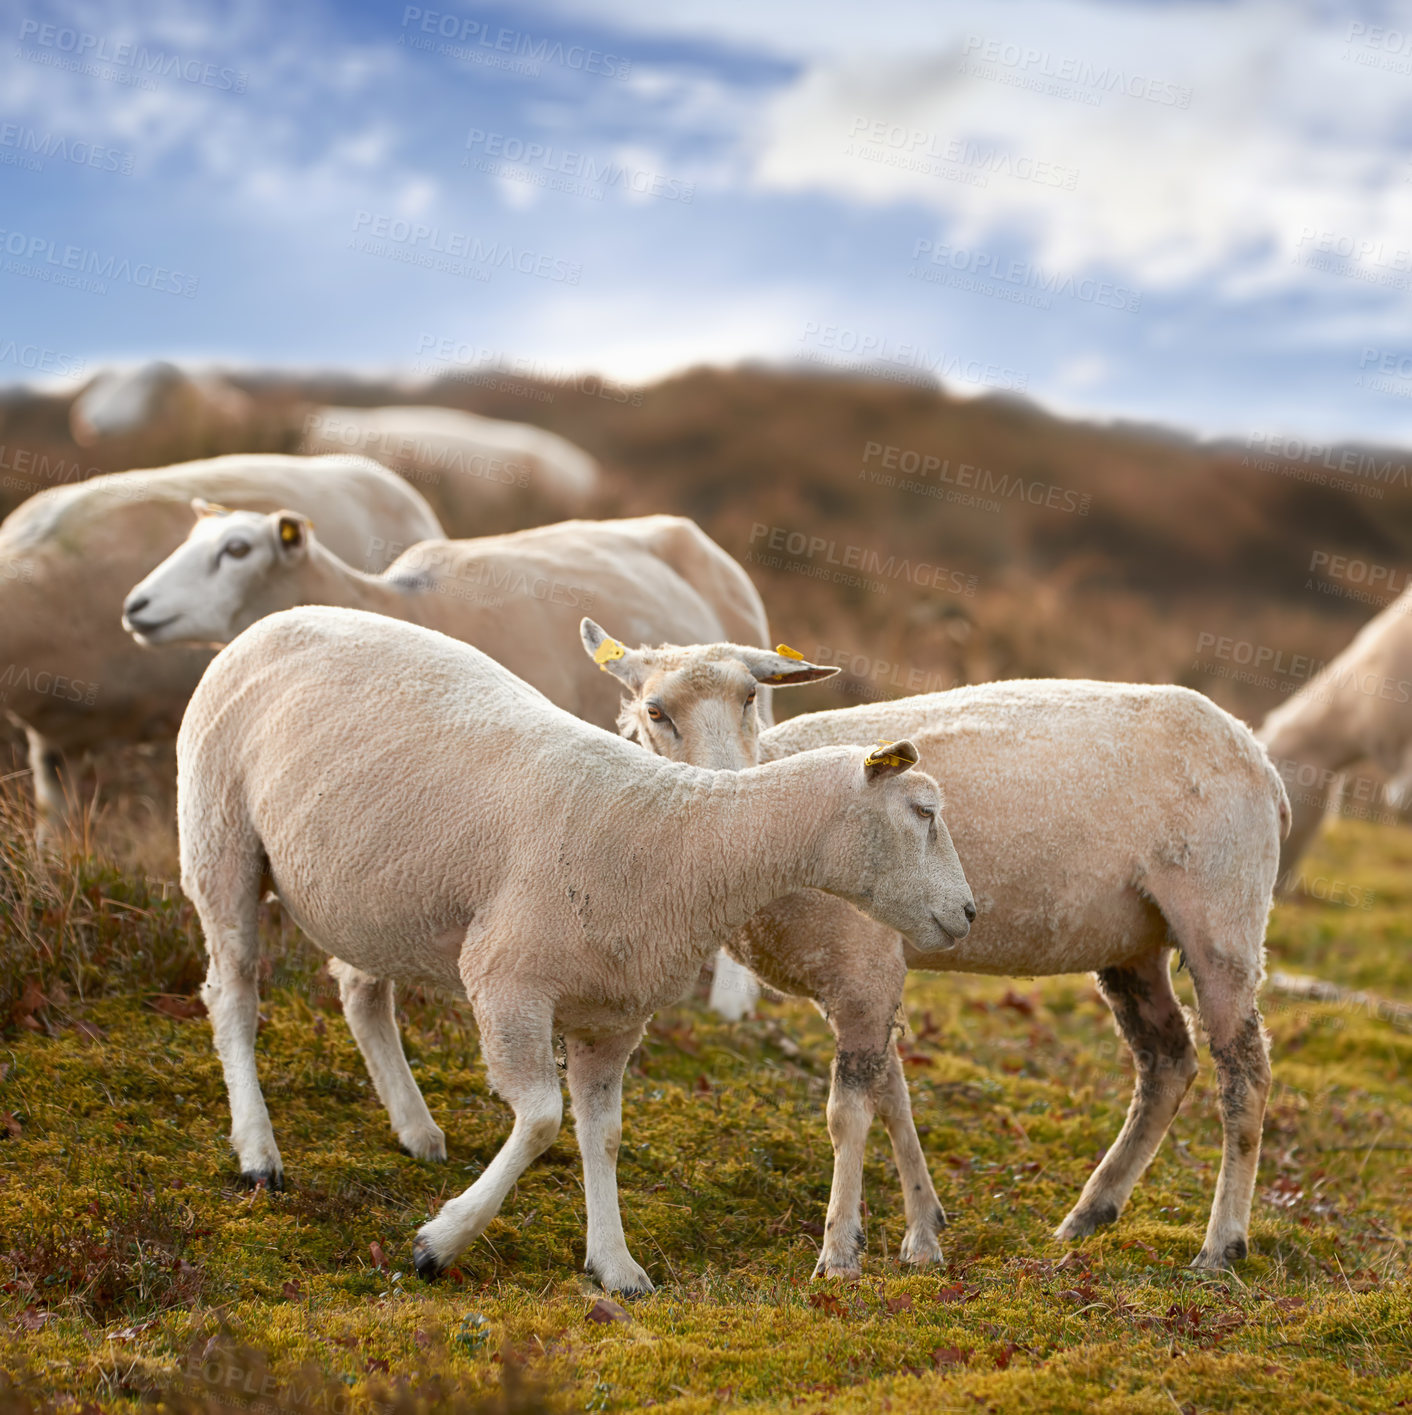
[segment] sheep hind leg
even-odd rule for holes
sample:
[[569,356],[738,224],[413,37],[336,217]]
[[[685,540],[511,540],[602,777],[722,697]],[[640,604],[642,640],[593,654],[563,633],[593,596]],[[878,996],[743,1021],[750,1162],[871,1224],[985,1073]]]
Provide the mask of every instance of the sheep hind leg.
[[69,820],[70,810],[63,783],[63,756],[57,748],[33,728],[26,728],[26,734],[36,816],[36,842],[43,849],[52,849],[58,845]]
[[284,1187],[283,1168],[256,1070],[255,1045],[259,1019],[257,979],[259,960],[257,921],[262,865],[258,842],[205,841],[199,860],[183,859],[182,887],[195,904],[201,921],[210,963],[200,994],[209,1014],[215,1048],[221,1061],[231,1112],[231,1143],[239,1160],[241,1184],[250,1188],[262,1184],[277,1191]]
[[1186,1014],[1174,994],[1170,972],[1170,950],[1165,948],[1132,964],[1100,971],[1096,976],[1100,990],[1113,1011],[1116,1023],[1134,1058],[1137,1074],[1133,1098],[1120,1134],[1087,1182],[1078,1202],[1054,1234],[1059,1240],[1077,1240],[1118,1219],[1138,1179],[1155,1155],[1197,1071],[1196,1055]]
[[337,959],[330,959],[328,970],[338,980],[345,1019],[362,1054],[373,1084],[387,1111],[393,1129],[403,1147],[417,1159],[440,1161],[446,1159],[445,1135],[433,1119],[406,1060],[395,1017],[393,982],[373,977]]
[[551,1009],[514,997],[497,1009],[477,1005],[475,1013],[491,1088],[511,1106],[515,1117],[512,1133],[481,1176],[466,1191],[444,1204],[437,1216],[418,1231],[413,1244],[414,1265],[423,1279],[437,1277],[487,1228],[524,1170],[554,1142],[562,1121],[562,1097],[553,1053]]
[[886,1071],[878,1091],[876,1108],[888,1131],[903,1190],[906,1230],[899,1255],[902,1262],[921,1267],[938,1264],[944,1259],[937,1235],[946,1225],[946,1217],[936,1193],[916,1129],[901,1058],[895,1044],[889,1047]]
[[608,1290],[635,1296],[651,1292],[654,1284],[629,1253],[623,1232],[615,1171],[622,1130],[621,1103],[623,1071],[642,1034],[641,1027],[592,1041],[573,1037],[566,1039],[568,1081],[583,1167],[587,1225],[585,1268]]

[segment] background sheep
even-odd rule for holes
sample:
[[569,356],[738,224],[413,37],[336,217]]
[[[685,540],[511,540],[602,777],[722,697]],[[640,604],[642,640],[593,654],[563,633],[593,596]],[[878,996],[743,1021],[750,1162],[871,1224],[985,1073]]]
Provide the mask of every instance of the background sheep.
[[233,450],[284,450],[308,454],[355,453],[371,456],[406,478],[426,497],[447,530],[462,537],[492,534],[579,515],[588,510],[599,490],[599,469],[593,458],[561,436],[535,426],[430,406],[326,407],[296,401],[265,408],[218,374],[191,375],[166,362],[103,372],[77,397],[70,411],[70,430],[82,446],[101,446],[115,455],[153,461]]
[[[948,948],[966,934],[973,901],[939,816],[939,792],[905,742],[880,759],[854,748],[805,753],[754,771],[715,774],[656,759],[569,715],[479,651],[428,630],[356,611],[314,606],[267,617],[220,653],[195,692],[178,740],[182,886],[199,911],[211,960],[204,992],[231,1102],[233,1141],[246,1182],[282,1183],[282,1164],[255,1071],[257,906],[265,876],[307,935],[363,973],[463,990],[473,1006],[490,1081],[516,1113],[512,1135],[482,1176],[419,1231],[414,1251],[419,1272],[434,1276],[483,1231],[526,1166],[555,1139],[562,1109],[553,1042],[564,1034],[588,1208],[587,1266],[609,1288],[643,1292],[652,1286],[624,1243],[615,1187],[623,1070],[651,1012],[683,995],[708,955],[772,898],[805,885],[835,892],[867,909],[921,950]],[[435,1127],[400,1051],[373,1074],[397,1128]]]
[[252,453],[163,468],[108,475],[41,493],[27,500],[0,524],[0,641],[5,711],[27,734],[41,838],[50,840],[67,815],[62,768],[65,756],[113,743],[157,741],[174,737],[188,698],[211,655],[205,649],[187,648],[159,656],[143,650],[121,629],[122,600],[133,583],[179,544],[190,527],[190,502],[195,496],[265,512],[289,505],[316,519],[329,544],[358,564],[380,571],[392,559],[386,548],[442,534],[427,503],[401,479],[367,459],[343,455],[313,459]]
[[[946,789],[956,848],[974,888],[979,917],[968,939],[942,957],[905,949],[894,966],[1026,976],[1093,970],[1138,1068],[1128,1119],[1057,1234],[1077,1239],[1116,1219],[1170,1124],[1198,1066],[1187,1019],[1172,990],[1169,961],[1174,946],[1190,970],[1218,1074],[1224,1135],[1223,1161],[1206,1237],[1193,1265],[1219,1267],[1244,1256],[1270,1071],[1256,995],[1263,977],[1264,933],[1289,806],[1278,776],[1248,729],[1200,695],[1183,688],[1056,680],[1003,682],[799,717],[764,731],[739,704],[757,650],[717,646],[629,650],[606,665],[629,691],[620,729],[658,754],[684,761],[708,724],[717,761],[728,751],[722,705],[733,722],[737,763],[745,767],[823,745],[907,736]],[[828,1116],[838,1160],[820,1273],[858,1273],[863,1142],[875,1107],[888,1127],[904,1189],[908,1225],[902,1258],[919,1263],[938,1261],[942,1215],[913,1124],[902,1067],[892,1040],[894,985],[880,926],[816,892],[776,901],[727,946],[771,986],[816,1000],[838,1038]],[[584,647],[596,645],[604,631],[586,620]]]
[[1294,823],[1281,851],[1280,876],[1285,884],[1314,837],[1337,791],[1342,772],[1368,760],[1388,775],[1384,793],[1392,809],[1405,812],[1412,804],[1412,592],[1410,588],[1365,625],[1352,642],[1300,691],[1266,717],[1257,733],[1281,772],[1290,791]]

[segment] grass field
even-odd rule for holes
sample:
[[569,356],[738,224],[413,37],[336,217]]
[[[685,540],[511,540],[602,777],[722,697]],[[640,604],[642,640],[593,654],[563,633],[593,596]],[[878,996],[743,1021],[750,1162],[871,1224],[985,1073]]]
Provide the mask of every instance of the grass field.
[[[747,1025],[716,1025],[697,1000],[659,1015],[628,1076],[620,1182],[629,1243],[660,1289],[619,1316],[582,1277],[583,1203],[571,1123],[450,1279],[430,1287],[411,1272],[409,1238],[442,1199],[469,1183],[505,1138],[508,1110],[487,1093],[467,1009],[430,996],[404,998],[408,1054],[451,1148],[447,1166],[420,1163],[399,1152],[314,952],[271,917],[259,1056],[290,1192],[237,1191],[219,1068],[191,995],[201,971],[198,929],[175,888],[81,858],[48,870],[27,854],[12,810],[0,846],[5,933],[0,998],[0,1409],[24,1409],[27,1396],[77,1410],[161,1402],[174,1410],[491,1410],[1028,1411],[1387,1410],[1412,1403],[1412,1300],[1406,1283],[1412,1224],[1412,1032],[1361,1004],[1312,1004],[1266,993],[1277,1083],[1266,1125],[1249,1260],[1230,1276],[1187,1271],[1208,1215],[1220,1135],[1208,1063],[1121,1222],[1073,1250],[1049,1238],[1127,1109],[1132,1071],[1088,978],[1013,981],[914,975],[905,1048],[919,1126],[948,1215],[945,1270],[912,1275],[895,1261],[903,1227],[895,1176],[877,1125],[867,1172],[868,1254],[861,1283],[811,1282],[830,1176],[823,1103],[831,1054],[826,1027],[805,1003],[771,1002]],[[1304,868],[1309,896],[1278,906],[1270,932],[1270,966],[1412,1002],[1412,831],[1340,822]]]

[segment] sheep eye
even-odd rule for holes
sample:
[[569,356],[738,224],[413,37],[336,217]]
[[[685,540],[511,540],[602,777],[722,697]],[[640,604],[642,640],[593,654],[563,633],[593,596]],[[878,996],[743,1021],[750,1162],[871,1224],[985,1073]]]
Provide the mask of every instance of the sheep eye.
[[223,553],[235,559],[241,559],[248,555],[251,547],[248,542],[241,540],[234,540],[223,546]]
[[754,704],[756,700],[757,694],[755,690],[751,690],[745,702],[747,708]]
[[915,804],[914,809],[921,818],[930,821],[935,819],[936,812],[934,807],[919,804]]
[[657,722],[665,721],[666,717],[662,710],[654,704],[650,704],[647,708],[647,714],[650,720]]

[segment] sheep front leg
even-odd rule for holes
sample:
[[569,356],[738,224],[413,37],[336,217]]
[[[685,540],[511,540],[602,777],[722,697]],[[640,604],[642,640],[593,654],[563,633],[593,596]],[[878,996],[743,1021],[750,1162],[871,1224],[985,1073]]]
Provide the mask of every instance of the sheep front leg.
[[49,849],[58,845],[68,818],[68,805],[61,776],[63,758],[59,750],[33,728],[27,728],[26,733],[36,813],[36,842],[42,849]]
[[886,1044],[874,1050],[856,1051],[839,1050],[834,1060],[826,1119],[834,1152],[834,1172],[825,1226],[824,1240],[813,1276],[859,1277],[866,1242],[861,1219],[862,1185],[866,1140],[873,1114],[875,1091],[886,1070]]
[[395,1016],[393,984],[389,980],[376,978],[334,958],[328,964],[329,971],[338,981],[345,1018],[361,1052],[375,1088],[388,1113],[394,1131],[403,1147],[416,1158],[439,1161],[446,1159],[445,1135],[432,1117],[405,1058]]
[[510,1104],[516,1118],[509,1138],[478,1180],[460,1195],[444,1204],[438,1216],[420,1229],[412,1246],[417,1273],[428,1280],[439,1275],[484,1231],[525,1169],[554,1142],[562,1121],[562,1099],[552,1046],[552,1010],[512,997],[496,1008],[477,1004],[474,1008],[491,1087]]
[[575,1037],[566,1038],[568,1081],[583,1167],[587,1223],[585,1268],[608,1290],[636,1296],[653,1291],[652,1281],[630,1255],[623,1233],[615,1170],[621,1137],[621,1094],[624,1069],[643,1032],[640,1028],[595,1040]]
[[903,1190],[907,1227],[899,1255],[902,1261],[920,1267],[938,1264],[944,1259],[937,1236],[946,1224],[946,1217],[936,1193],[916,1129],[901,1057],[895,1044],[888,1048],[887,1067],[878,1095],[877,1108],[888,1131]]

